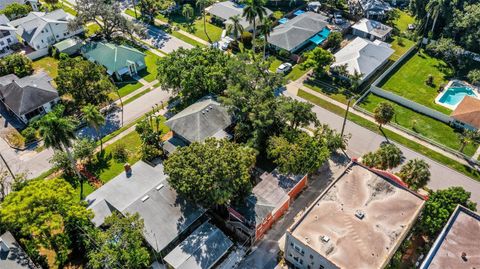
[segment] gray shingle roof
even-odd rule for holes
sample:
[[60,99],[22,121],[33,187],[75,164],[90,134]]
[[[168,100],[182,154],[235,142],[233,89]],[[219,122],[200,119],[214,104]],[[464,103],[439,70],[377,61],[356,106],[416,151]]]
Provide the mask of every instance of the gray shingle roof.
[[307,12],[295,17],[284,24],[275,27],[271,33],[268,39],[268,43],[280,48],[285,49],[289,51],[296,48],[312,37],[323,29],[328,25],[326,17],[322,15],[312,12]]
[[132,174],[128,178],[124,172],[94,192],[87,196],[85,200],[89,203],[88,208],[92,210],[95,214],[93,221],[96,226],[102,225],[105,218],[109,216],[115,209],[124,214],[128,213],[133,214],[138,213],[143,220],[145,228],[144,235],[145,239],[153,249],[160,252],[204,214],[205,210],[196,205],[189,202],[178,196],[176,192],[171,188],[166,180],[166,176],[163,172],[163,165],[159,164],[153,167],[144,162],[140,161],[132,166]]
[[214,136],[232,124],[232,118],[224,106],[210,98],[204,98],[186,108],[168,120],[165,124],[176,134],[184,138],[189,142],[200,142],[205,140],[206,138]]
[[0,268],[5,269],[33,269],[37,268],[30,259],[15,239],[11,233],[7,231],[0,236]]
[[210,223],[206,222],[198,228],[165,257],[165,261],[174,269],[208,269],[215,265],[215,264],[233,245],[232,241],[219,229]]
[[49,13],[41,12],[31,12],[25,17],[12,21],[11,24],[17,28],[17,34],[23,38],[26,42],[30,42],[50,23],[61,24],[67,24],[69,19],[70,19],[74,16],[67,14],[63,9],[58,9]]
[[[224,1],[215,3],[207,8],[206,11],[210,14],[217,17],[223,19],[227,24],[230,23],[229,19],[234,16],[239,15],[241,18],[240,23],[244,28],[248,28],[251,24],[242,16],[243,14],[244,5],[239,4],[232,1]],[[273,13],[270,9],[266,9],[266,15],[269,16]]]
[[44,71],[39,73],[18,79],[18,77],[12,74],[0,77],[0,97],[2,100],[16,115],[21,116],[45,104],[55,100],[59,97],[58,93],[50,83],[52,79]]

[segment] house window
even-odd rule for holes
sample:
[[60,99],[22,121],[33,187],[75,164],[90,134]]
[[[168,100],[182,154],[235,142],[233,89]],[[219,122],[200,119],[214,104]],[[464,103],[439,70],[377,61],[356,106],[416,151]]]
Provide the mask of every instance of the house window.
[[311,269],[311,266],[309,265],[307,265],[307,269]]
[[0,45],[2,46],[6,44],[2,41],[0,41]]
[[[45,32],[48,32],[48,29],[45,29]],[[42,32],[43,32],[43,31],[42,30]]]
[[44,30],[42,30],[41,33],[44,33]]
[[313,259],[313,255],[310,255],[310,259]]
[[293,245],[295,246],[293,246],[296,251],[301,254],[304,255],[305,252],[304,251],[301,247],[295,244]]
[[324,266],[322,265],[320,265],[319,269],[324,269]]
[[7,42],[10,43],[13,41],[9,38],[7,38]]
[[40,46],[38,45],[36,46],[37,50],[40,49]]
[[44,40],[42,38],[41,42],[44,43]]
[[67,33],[63,33],[64,38],[66,35],[67,37]]
[[59,38],[59,35],[57,33],[56,37]]

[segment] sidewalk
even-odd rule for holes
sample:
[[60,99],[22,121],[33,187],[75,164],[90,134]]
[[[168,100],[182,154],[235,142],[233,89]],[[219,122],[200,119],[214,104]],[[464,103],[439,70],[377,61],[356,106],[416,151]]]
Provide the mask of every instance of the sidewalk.
[[[402,131],[390,125],[385,125],[381,128],[384,128],[394,132],[406,138],[419,144],[443,155],[462,164],[471,167],[473,165],[466,160],[431,144],[423,140]],[[327,96],[317,92],[303,85],[303,82],[307,77],[310,74],[308,73],[303,76],[297,80],[291,82],[286,86],[289,93],[297,96],[299,88],[300,89],[310,94],[323,99],[345,110],[347,109],[347,105],[343,103],[337,101]],[[349,112],[356,115],[361,117],[371,122],[376,123],[375,119],[372,117],[354,109],[350,109]],[[478,153],[480,154],[479,149]]]

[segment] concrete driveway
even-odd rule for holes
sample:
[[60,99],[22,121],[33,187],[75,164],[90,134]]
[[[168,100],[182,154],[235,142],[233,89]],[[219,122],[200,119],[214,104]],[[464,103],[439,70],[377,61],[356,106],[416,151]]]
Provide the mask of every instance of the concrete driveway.
[[148,29],[148,34],[150,38],[145,40],[143,40],[160,50],[166,53],[170,53],[182,47],[183,48],[188,49],[193,48],[193,46],[161,30],[156,27],[149,25],[145,25]]

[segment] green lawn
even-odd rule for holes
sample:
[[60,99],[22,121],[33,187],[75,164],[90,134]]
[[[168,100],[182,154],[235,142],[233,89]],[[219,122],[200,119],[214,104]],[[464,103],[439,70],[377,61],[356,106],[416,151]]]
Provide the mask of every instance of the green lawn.
[[296,64],[292,69],[292,70],[288,75],[287,73],[286,79],[289,80],[294,81],[298,79],[303,76],[303,75],[309,71],[309,69],[302,69],[300,66],[300,64]]
[[[140,82],[134,81],[136,82],[118,82],[116,83],[117,87],[119,87],[118,91],[121,97],[123,97],[129,94],[142,87],[143,86]],[[115,91],[115,93],[111,93],[110,96],[114,99],[118,99],[118,95]]]
[[[386,129],[382,129],[388,138],[397,142],[415,151],[457,171],[478,181],[480,181],[480,172],[477,171],[466,165],[457,162],[439,153],[410,140],[396,133]],[[299,89],[298,96],[310,101],[338,115],[343,117],[345,113],[344,109]],[[357,115],[350,113],[348,119],[353,122],[378,134],[381,134],[381,132],[376,124],[365,119]]]
[[[360,107],[361,107],[373,113],[374,110],[379,103],[383,102],[387,102],[392,104],[395,110],[395,118],[391,121],[418,134],[430,139],[454,150],[459,150],[461,145],[456,131],[449,125],[419,113],[375,95],[371,94],[361,101]],[[464,152],[466,155],[471,156],[475,153],[476,147],[469,145],[465,147]]]
[[[394,73],[382,87],[385,90],[389,91],[418,103],[439,111],[445,114],[450,114],[451,110],[435,103],[434,101],[438,94],[437,90],[439,89],[440,85],[448,83],[448,78],[452,76],[452,71],[444,61],[434,58],[433,58],[422,52],[418,52]],[[429,75],[432,75],[434,79],[434,86],[428,86],[425,82]]]
[[69,13],[74,16],[78,15],[77,14],[76,10],[74,10],[68,2],[61,0],[60,3],[61,1],[62,8],[65,12]]
[[395,50],[394,54],[390,57],[391,60],[396,61],[412,47],[415,45],[415,42],[406,38],[401,38],[401,41],[399,45],[399,36],[394,36],[396,37],[392,37],[391,48]]
[[146,89],[136,94],[130,98],[124,101],[123,100],[123,105],[126,105],[139,98],[145,94],[151,91],[149,88],[147,89]]
[[[201,17],[198,9],[195,10],[197,16],[191,27],[188,26],[188,22],[185,17],[180,14],[175,13],[167,17],[159,14],[156,18],[163,21],[171,24],[177,26],[183,30],[192,34],[206,41],[209,41],[205,33],[204,28],[203,18]],[[223,29],[221,27],[214,25],[210,22],[211,17],[208,14],[206,17],[206,29],[209,36],[212,42],[220,40]]]
[[172,31],[171,35],[181,40],[194,46],[205,47],[205,45],[204,44],[197,41],[189,37],[184,35],[177,31]]
[[32,65],[34,70],[37,71],[42,70],[48,73],[52,78],[56,78],[58,74],[58,66],[59,60],[49,56],[48,56],[40,58],[41,59],[34,60]]
[[414,24],[416,19],[406,12],[398,9],[396,9],[396,13],[397,11],[399,15],[399,18],[395,21],[394,26],[396,28],[400,31],[398,32],[403,32],[408,30],[408,25],[410,24]]
[[100,30],[100,26],[99,25],[95,23],[92,23],[88,25],[85,30],[85,34],[88,38],[89,37],[93,35],[99,31]]
[[145,61],[146,67],[147,65],[146,71],[142,72],[145,74],[141,77],[147,81],[150,82],[156,79],[157,75],[157,61],[161,58],[158,56],[150,51],[144,51],[145,55],[146,53]]

